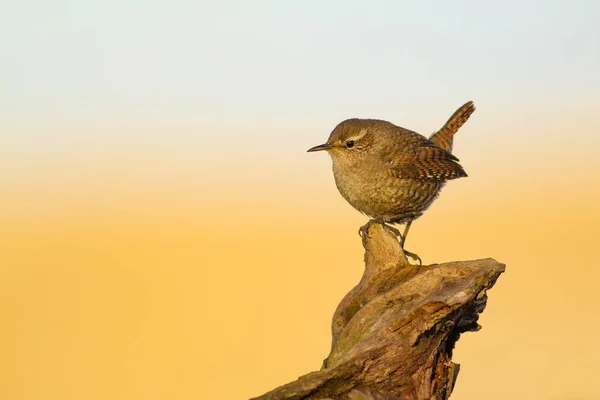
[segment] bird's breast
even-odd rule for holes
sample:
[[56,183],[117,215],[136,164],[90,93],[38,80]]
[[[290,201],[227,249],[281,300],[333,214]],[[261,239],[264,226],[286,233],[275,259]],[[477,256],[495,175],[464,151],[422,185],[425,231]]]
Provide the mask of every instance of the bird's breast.
[[373,218],[382,218],[386,220],[410,220],[419,216],[434,200],[442,186],[441,182],[434,181],[407,179],[399,178],[391,174],[388,167],[375,164],[358,166],[351,166],[345,165],[341,167],[334,162],[333,171],[336,185],[341,195],[357,210]]

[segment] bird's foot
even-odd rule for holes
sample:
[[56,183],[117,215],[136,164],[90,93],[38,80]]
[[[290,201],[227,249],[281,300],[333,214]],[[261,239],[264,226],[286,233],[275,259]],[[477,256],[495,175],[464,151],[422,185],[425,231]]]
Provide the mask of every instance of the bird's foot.
[[358,233],[364,241],[368,236],[368,231],[372,224],[378,222],[377,220],[371,219],[364,225],[359,228]]
[[376,223],[381,224],[384,229],[387,230],[396,236],[400,238],[400,240],[402,239],[402,235],[399,230],[396,229],[391,226],[386,224],[384,221],[373,219],[371,219],[363,226],[359,228],[358,233],[363,239],[367,237],[368,237],[368,231],[371,226],[372,225]]
[[[392,233],[398,238],[402,248],[403,236],[399,230],[387,224],[383,221],[374,219],[371,219],[363,226],[359,228],[358,232],[359,236],[363,239],[363,243],[365,243],[367,238],[369,237],[368,234],[369,229],[374,223],[381,224],[384,229]],[[420,257],[416,254],[406,250],[402,249],[406,257],[409,257],[414,260],[419,262],[420,267],[422,265],[422,261]]]
[[413,259],[414,260],[419,262],[419,266],[422,266],[422,261],[420,257],[416,254],[403,249],[405,256],[407,256]]

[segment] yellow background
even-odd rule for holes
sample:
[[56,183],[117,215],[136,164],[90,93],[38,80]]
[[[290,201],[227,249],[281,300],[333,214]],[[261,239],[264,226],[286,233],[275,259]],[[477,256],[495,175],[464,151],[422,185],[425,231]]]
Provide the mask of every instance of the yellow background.
[[[289,60],[274,68],[269,63],[287,50],[282,44],[246,60],[253,69],[249,74],[232,52],[227,60],[215,59],[239,33],[231,26],[226,36],[193,35],[188,46],[139,39],[155,29],[143,17],[131,26],[127,17],[142,9],[130,3],[104,48],[78,42],[78,33],[60,22],[77,20],[85,38],[96,38],[83,28],[108,23],[118,5],[100,9],[102,18],[94,19],[95,11],[62,2],[56,14],[36,14],[48,31],[8,50],[26,60],[26,48],[38,46],[38,65],[6,59],[12,72],[4,90],[0,153],[0,399],[241,399],[255,396],[320,367],[330,345],[330,320],[336,305],[361,277],[363,250],[356,230],[367,220],[345,203],[335,188],[327,154],[305,154],[306,149],[325,141],[331,129],[342,119],[353,116],[383,118],[426,135],[435,130],[465,101],[474,100],[478,110],[456,136],[455,152],[470,177],[450,182],[428,212],[414,223],[406,245],[427,263],[494,257],[508,268],[490,293],[480,332],[463,335],[453,358],[462,365],[453,399],[597,399],[600,347],[596,344],[600,327],[600,269],[597,261],[600,188],[597,27],[592,24],[595,6],[565,9],[556,5],[537,19],[533,3],[515,23],[510,6],[502,12],[506,20],[489,17],[499,10],[478,9],[473,17],[493,19],[465,27],[475,44],[495,47],[458,56],[446,66],[432,67],[434,54],[422,54],[412,47],[383,72],[394,82],[376,81],[382,58],[372,63],[353,51],[337,53],[324,60],[311,53],[304,70]],[[303,23],[287,32],[285,21],[309,21],[314,16],[264,6],[259,13],[295,45],[302,41]],[[200,57],[184,74],[191,88],[169,89],[171,80],[181,84],[178,69],[169,63],[188,50]],[[202,8],[167,13],[167,27],[196,26],[191,10],[209,19]],[[333,25],[350,35],[368,10],[362,8],[349,23],[319,17],[325,28]],[[145,52],[140,59],[127,59],[128,49],[114,50],[120,34],[135,44],[128,50]],[[12,23],[24,32],[37,21],[23,8]],[[422,28],[438,20],[430,10],[410,10]],[[364,50],[387,39],[376,31],[368,45],[355,38],[347,46]],[[433,29],[432,52],[442,51],[446,31]],[[114,63],[114,70],[97,76],[83,68]],[[330,77],[315,83],[320,61]],[[207,56],[202,49],[209,42],[222,49]],[[403,71],[405,60],[417,60],[415,71]],[[259,47],[262,39],[251,32],[248,41]],[[463,28],[457,27],[447,40],[456,41]],[[295,74],[268,77],[282,68]],[[167,63],[166,70],[152,70],[154,63]],[[333,35],[331,51],[344,38]],[[395,37],[399,49],[411,44]],[[410,75],[426,68],[429,75]],[[175,36],[185,41],[184,29]],[[486,32],[488,23],[499,30]],[[360,69],[344,76],[347,68]],[[379,18],[389,14],[383,6]]]

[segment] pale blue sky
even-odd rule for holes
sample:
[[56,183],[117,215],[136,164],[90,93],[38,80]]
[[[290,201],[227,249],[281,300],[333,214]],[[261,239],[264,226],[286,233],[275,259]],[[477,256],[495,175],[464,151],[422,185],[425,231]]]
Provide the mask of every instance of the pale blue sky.
[[19,1],[1,6],[0,27],[2,107],[21,115],[49,108],[57,112],[88,112],[90,107],[110,112],[117,107],[183,109],[199,113],[222,109],[255,109],[264,112],[297,110],[300,106],[308,114],[323,106],[367,111],[370,104],[397,103],[404,106],[415,100],[456,101],[472,98],[488,101],[531,96],[580,95],[599,100],[600,72],[600,2],[591,1],[504,1],[495,6],[489,2],[466,1],[408,2],[390,1],[368,2],[339,2],[223,1],[219,2],[89,1]]
[[[142,147],[179,148],[191,157],[209,152],[202,141],[208,137],[241,153],[254,149],[271,151],[273,137],[288,136],[291,154],[322,141],[341,119],[357,116],[387,119],[425,134],[437,128],[463,101],[474,100],[478,108],[472,129],[484,127],[488,134],[475,134],[469,145],[489,143],[510,148],[511,125],[539,125],[541,131],[549,129],[541,123],[573,112],[580,121],[596,121],[600,106],[600,1],[505,1],[498,3],[475,1],[380,1],[376,2],[190,1],[31,1],[5,2],[0,11],[0,111],[2,136],[13,138],[3,145],[5,158],[22,159],[37,146],[42,153],[53,147],[67,153],[102,150],[111,155]],[[504,133],[488,132],[494,126]]]

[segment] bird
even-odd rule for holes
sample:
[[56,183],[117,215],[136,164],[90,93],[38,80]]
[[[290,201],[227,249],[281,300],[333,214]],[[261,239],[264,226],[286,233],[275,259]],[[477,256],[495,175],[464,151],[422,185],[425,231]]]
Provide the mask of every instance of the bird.
[[[308,152],[327,151],[332,159],[334,180],[341,195],[355,209],[372,219],[358,231],[364,237],[372,223],[381,223],[384,228],[392,230],[400,239],[400,244],[406,255],[422,264],[419,256],[404,249],[406,238],[412,222],[423,214],[438,196],[446,181],[466,177],[466,172],[452,153],[454,135],[475,110],[474,102],[469,101],[456,110],[444,125],[428,138],[415,132],[395,125],[385,120],[355,118],[344,120],[333,129],[326,143],[310,148]],[[404,234],[387,224],[405,224]]]

